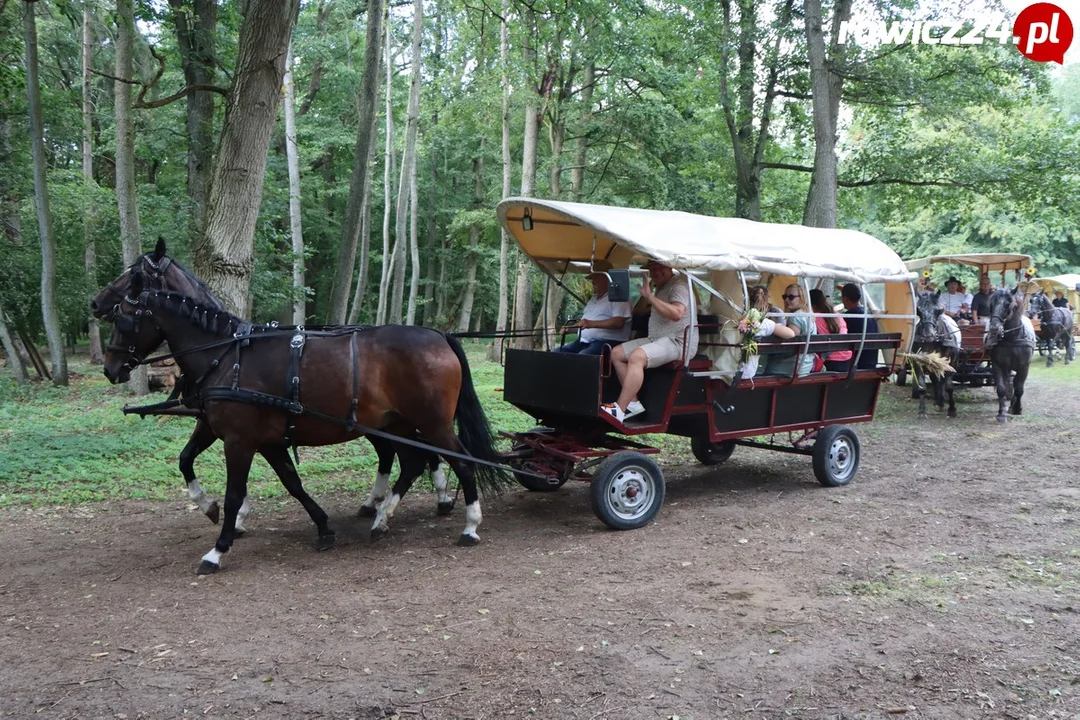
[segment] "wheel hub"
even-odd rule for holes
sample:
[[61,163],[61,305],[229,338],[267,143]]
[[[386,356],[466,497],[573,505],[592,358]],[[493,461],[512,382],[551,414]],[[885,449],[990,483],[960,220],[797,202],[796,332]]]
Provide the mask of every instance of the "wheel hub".
[[637,468],[626,468],[616,476],[610,486],[609,501],[611,509],[620,516],[630,519],[639,515],[648,510],[652,503],[653,490],[649,481],[643,472]]

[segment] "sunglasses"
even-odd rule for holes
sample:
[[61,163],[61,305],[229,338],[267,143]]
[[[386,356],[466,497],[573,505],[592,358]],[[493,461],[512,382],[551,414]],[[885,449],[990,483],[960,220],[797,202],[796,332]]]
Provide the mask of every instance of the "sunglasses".
[[782,300],[783,299],[788,300],[800,299],[800,296],[797,294],[785,294],[781,295]]

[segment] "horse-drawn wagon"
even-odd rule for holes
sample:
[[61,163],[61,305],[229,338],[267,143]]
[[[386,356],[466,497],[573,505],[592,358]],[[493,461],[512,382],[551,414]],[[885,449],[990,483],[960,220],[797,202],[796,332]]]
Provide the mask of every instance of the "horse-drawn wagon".
[[[999,276],[999,286],[1003,287],[1009,283],[1008,274],[1013,273],[1013,285],[1020,281],[1022,273],[1032,265],[1032,258],[1025,254],[995,253],[966,253],[937,255],[905,261],[906,268],[914,272],[922,272],[925,276],[933,267],[951,265],[973,268],[976,273],[974,280],[975,286],[984,275],[990,276],[992,281],[995,274]],[[994,373],[985,342],[985,326],[980,323],[958,326],[959,339],[957,352],[953,364],[956,373],[951,376],[951,384],[961,386],[978,387],[995,384]],[[898,375],[898,385],[906,383],[906,371],[902,368]]]
[[[634,268],[652,259],[680,272],[676,279],[689,285],[694,325],[685,332],[699,332],[701,353],[646,371],[639,398],[647,411],[623,422],[602,411],[600,405],[614,401],[620,387],[608,355],[581,355],[510,349],[505,352],[504,398],[537,420],[541,427],[524,433],[504,433],[514,445],[504,457],[512,467],[534,474],[518,477],[523,486],[535,491],[553,491],[571,479],[590,481],[593,512],[611,528],[632,529],[648,523],[658,511],[666,494],[663,473],[651,457],[660,451],[640,440],[649,433],[689,437],[695,458],[707,466],[724,462],[738,445],[812,456],[813,473],[824,486],[850,483],[858,470],[861,448],[857,434],[849,425],[872,420],[882,380],[896,368],[897,352],[909,348],[914,318],[913,275],[894,252],[873,237],[859,232],[769,224],[688,214],[514,198],[498,205],[499,222],[550,279],[562,282],[569,273],[590,271],[602,259],[615,288],[626,291]],[[759,354],[812,354],[841,350],[880,355],[868,368],[798,375],[798,361],[791,375],[741,378],[742,345],[737,326],[748,308],[750,283],[759,283],[775,294],[793,282],[832,295],[839,282],[860,285],[881,331],[836,335],[802,335],[786,341],[760,341]]]

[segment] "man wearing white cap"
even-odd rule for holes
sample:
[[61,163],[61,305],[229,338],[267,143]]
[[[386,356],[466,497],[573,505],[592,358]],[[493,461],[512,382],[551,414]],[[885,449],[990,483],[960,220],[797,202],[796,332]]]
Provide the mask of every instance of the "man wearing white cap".
[[587,277],[592,281],[593,295],[587,303],[580,320],[570,323],[562,328],[563,333],[579,330],[579,338],[558,348],[554,352],[600,355],[605,344],[615,346],[629,340],[631,329],[631,309],[628,302],[612,302],[608,296],[609,282],[607,271],[612,269],[611,263],[605,260],[599,259],[593,262],[593,271]]

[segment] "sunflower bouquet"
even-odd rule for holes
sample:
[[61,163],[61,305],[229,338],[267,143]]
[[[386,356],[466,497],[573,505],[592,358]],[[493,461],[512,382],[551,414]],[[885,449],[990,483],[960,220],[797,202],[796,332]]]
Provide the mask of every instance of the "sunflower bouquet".
[[752,308],[741,318],[738,324],[738,330],[742,337],[740,345],[741,350],[740,363],[744,364],[753,356],[758,354],[757,334],[760,332],[765,314],[760,310]]

